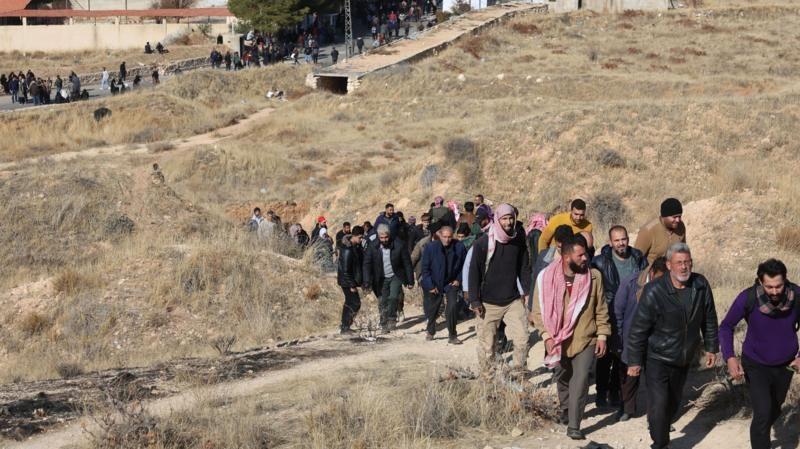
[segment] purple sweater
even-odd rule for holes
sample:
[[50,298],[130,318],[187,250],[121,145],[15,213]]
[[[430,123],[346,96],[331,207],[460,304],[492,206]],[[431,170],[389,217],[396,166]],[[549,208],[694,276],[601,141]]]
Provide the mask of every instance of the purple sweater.
[[[762,365],[775,366],[784,364],[799,356],[798,351],[798,339],[794,329],[794,324],[796,320],[796,312],[794,308],[775,317],[768,316],[760,312],[756,304],[748,319],[747,329],[742,351],[744,355],[753,361]],[[747,299],[748,289],[738,295],[721,324],[719,330],[722,353],[725,361],[734,356],[734,331],[737,325],[745,316],[745,306]]]

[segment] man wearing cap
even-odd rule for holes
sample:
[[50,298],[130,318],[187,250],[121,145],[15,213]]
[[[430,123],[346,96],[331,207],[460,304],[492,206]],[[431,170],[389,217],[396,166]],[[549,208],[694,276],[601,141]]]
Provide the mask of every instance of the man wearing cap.
[[327,222],[324,216],[320,216],[316,218],[316,222],[311,234],[311,242],[315,241],[319,237],[319,233],[321,228],[327,228]]
[[587,207],[585,202],[581,199],[574,199],[570,205],[570,211],[561,213],[553,216],[543,230],[538,242],[538,251],[540,252],[554,245],[553,240],[555,229],[562,225],[567,225],[571,227],[574,234],[585,232],[591,233],[593,229],[592,223],[586,219],[586,213]]
[[675,243],[686,243],[686,230],[682,218],[683,211],[681,202],[674,198],[668,198],[662,202],[661,207],[660,217],[653,220],[641,227],[639,231],[635,242],[633,246],[645,255],[649,265],[658,257],[665,256],[669,247]]

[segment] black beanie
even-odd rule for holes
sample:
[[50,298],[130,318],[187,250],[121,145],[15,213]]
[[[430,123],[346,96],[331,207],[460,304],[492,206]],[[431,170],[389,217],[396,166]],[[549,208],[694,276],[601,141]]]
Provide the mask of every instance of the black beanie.
[[661,207],[661,217],[668,217],[678,215],[682,215],[683,211],[681,202],[677,199],[673,198],[668,198],[662,202]]

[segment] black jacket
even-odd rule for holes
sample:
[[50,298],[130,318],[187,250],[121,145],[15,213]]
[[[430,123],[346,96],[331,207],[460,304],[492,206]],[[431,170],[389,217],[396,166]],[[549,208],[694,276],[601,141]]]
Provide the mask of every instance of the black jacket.
[[702,338],[705,351],[715,353],[719,351],[718,324],[712,290],[707,280],[700,274],[693,273],[686,288],[691,289],[692,307],[688,315],[668,274],[647,284],[644,289],[627,338],[625,342],[629,365],[642,366],[646,359],[651,359],[672,365],[684,367],[689,365],[692,361]]
[[[369,244],[364,255],[363,272],[364,280],[364,284],[372,287],[376,295],[380,297],[382,291],[384,279],[383,258],[380,241],[377,239]],[[410,286],[414,286],[414,275],[409,253],[406,243],[398,239],[393,239],[390,244],[391,251],[390,254],[391,265],[396,277],[400,279],[404,285]]]
[[348,238],[346,241],[343,237],[339,247],[339,255],[337,267],[337,281],[338,285],[344,288],[356,288],[363,285],[363,260],[364,256],[362,247],[353,245]]
[[468,283],[470,303],[475,306],[483,302],[490,304],[504,306],[509,304],[522,296],[519,286],[526,295],[531,291],[531,269],[528,255],[526,238],[523,232],[518,231],[515,237],[506,244],[496,244],[494,255],[487,265],[488,242],[489,236],[485,235],[474,242],[472,246],[472,258],[469,268]]
[[[604,295],[606,302],[609,304],[613,303],[614,298],[620,284],[620,277],[613,260],[613,250],[610,245],[606,245],[601,249],[601,253],[592,259],[591,265],[601,273],[603,279]],[[647,267],[647,258],[643,256],[641,251],[633,247],[629,247],[630,256],[634,261],[639,273]]]

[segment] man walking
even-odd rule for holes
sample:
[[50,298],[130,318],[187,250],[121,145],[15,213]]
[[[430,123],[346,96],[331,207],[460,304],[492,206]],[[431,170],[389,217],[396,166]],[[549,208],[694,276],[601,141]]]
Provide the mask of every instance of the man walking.
[[354,318],[360,309],[361,303],[358,289],[363,283],[363,251],[361,243],[364,232],[362,227],[356,225],[350,232],[342,237],[340,242],[337,272],[337,282],[342,289],[345,299],[342,313],[340,333],[344,335],[355,332],[351,329]]
[[[751,448],[756,449],[770,449],[770,431],[779,416],[794,374],[800,371],[800,355],[798,351],[797,331],[800,320],[800,288],[787,280],[787,268],[780,260],[770,259],[758,265],[756,283],[738,295],[720,326],[720,335],[722,351],[730,376],[737,380],[747,379],[753,411],[750,433]],[[747,323],[747,331],[742,349],[741,363],[734,352],[734,330],[743,318]]]
[[669,274],[646,285],[634,316],[626,346],[629,361],[628,376],[640,376],[642,366],[646,364],[646,374],[648,409],[648,420],[653,449],[666,449],[670,441],[670,426],[678,411],[689,367],[702,340],[705,351],[705,367],[710,368],[714,366],[719,345],[717,317],[712,290],[707,280],[700,274],[692,272],[693,263],[689,247],[684,243],[675,243],[667,249],[666,257]]
[[555,230],[559,225],[569,225],[575,234],[586,232],[591,233],[593,229],[591,222],[586,219],[586,213],[587,207],[585,202],[581,199],[574,199],[570,205],[570,211],[554,215],[543,230],[538,242],[538,250],[539,252],[551,246]]
[[[340,251],[343,246],[344,246],[343,239],[346,235],[352,234],[351,223],[349,222],[344,222],[342,225],[342,229],[337,232],[335,240],[335,243],[337,251]],[[363,227],[362,229],[362,233],[359,235],[363,235]]]
[[664,256],[671,245],[681,242],[686,243],[686,229],[682,219],[683,210],[680,201],[674,198],[668,198],[662,202],[660,209],[660,217],[653,220],[640,228],[637,238],[633,246],[642,252],[647,258],[648,264],[651,264],[657,257]]
[[666,258],[662,256],[656,259],[647,270],[622,280],[615,296],[614,303],[614,318],[616,322],[616,330],[619,340],[618,345],[622,348],[621,361],[619,368],[619,381],[621,388],[622,405],[618,417],[619,421],[623,422],[629,420],[636,412],[636,398],[640,382],[640,376],[627,376],[627,370],[629,361],[625,344],[644,286],[648,283],[663,276],[667,271]]
[[471,249],[472,254],[469,269],[468,296],[470,307],[478,316],[479,360],[483,373],[490,373],[495,352],[497,330],[500,322],[504,321],[506,325],[506,332],[513,342],[514,347],[512,368],[520,371],[525,369],[528,349],[528,336],[525,300],[525,293],[530,291],[530,268],[525,236],[516,231],[516,215],[512,206],[508,204],[501,204],[497,209],[493,221],[490,225],[487,233],[474,242]]
[[395,213],[395,209],[393,203],[387,203],[385,206],[384,212],[380,213],[373,224],[377,227],[382,224],[384,224],[388,226],[390,233],[393,238],[397,237],[400,229],[400,221],[399,217]]
[[630,247],[628,235],[626,228],[618,224],[609,229],[609,243],[601,249],[601,253],[592,259],[592,266],[598,270],[602,276],[604,289],[604,299],[608,307],[612,329],[612,336],[609,342],[609,353],[607,357],[599,359],[596,368],[596,405],[601,408],[610,405],[617,408],[620,404],[620,366],[619,353],[623,350],[619,343],[620,328],[616,328],[616,321],[614,315],[614,299],[620,284],[621,279],[626,279],[633,276],[646,268],[647,261],[639,250]]
[[107,90],[109,87],[108,82],[109,84],[109,76],[110,76],[108,71],[104,66],[103,68],[101,78],[101,84],[100,89],[103,90]]
[[606,356],[608,338],[612,335],[607,306],[603,293],[603,282],[599,271],[590,268],[585,239],[581,236],[573,236],[561,245],[561,258],[554,261],[538,275],[533,295],[533,309],[529,317],[540,333],[545,343],[545,365],[556,369],[555,376],[561,410],[561,422],[568,425],[567,436],[574,440],[582,440],[586,438],[580,429],[588,397],[589,377],[596,358],[601,359]]
[[372,286],[374,294],[379,298],[380,322],[383,333],[391,332],[396,328],[398,302],[404,284],[408,289],[414,287],[414,277],[407,245],[401,240],[392,237],[388,225],[382,224],[377,227],[378,242],[369,245],[364,261],[364,284]]
[[127,74],[126,64],[124,61],[120,64],[119,71],[119,80],[124,84]]
[[424,296],[424,310],[427,321],[426,340],[433,340],[436,330],[436,321],[442,302],[446,298],[445,316],[449,338],[448,343],[458,345],[463,343],[457,338],[458,298],[459,289],[462,282],[462,270],[467,251],[461,242],[453,238],[454,231],[450,226],[443,226],[437,233],[438,239],[431,242],[425,247],[422,258],[422,266],[420,283],[422,287]]

